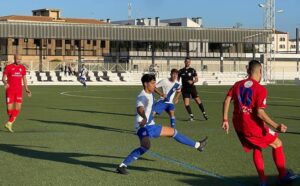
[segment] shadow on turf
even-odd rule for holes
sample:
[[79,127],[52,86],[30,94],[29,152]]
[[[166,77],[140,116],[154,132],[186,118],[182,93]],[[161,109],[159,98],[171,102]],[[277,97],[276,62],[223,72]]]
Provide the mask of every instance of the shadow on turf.
[[[28,158],[32,158],[35,159],[52,161],[71,164],[74,165],[78,165],[85,166],[91,168],[108,172],[115,172],[115,168],[120,164],[105,163],[97,162],[83,161],[76,158],[83,157],[91,157],[91,156],[107,158],[118,158],[123,159],[126,157],[121,157],[102,155],[98,155],[78,153],[51,152],[32,149],[29,149],[30,146],[17,145],[11,144],[0,144],[0,151],[1,151]],[[182,175],[187,176],[198,177],[202,175],[191,173],[181,172],[170,170],[144,167],[130,166],[129,170],[144,171],[154,171],[172,174],[177,175]],[[154,161],[155,160],[150,160],[143,158],[139,159],[142,160]]]
[[114,132],[125,133],[131,134],[135,134],[136,133],[132,130],[130,130],[115,128],[102,126],[96,125],[92,125],[84,123],[71,122],[61,121],[53,121],[45,120],[33,119],[29,119],[27,120],[34,121],[44,123],[50,124],[49,123],[53,124],[64,125],[66,125],[75,126],[88,128],[93,129],[108,131]]
[[298,116],[289,116],[287,117],[276,117],[278,118],[292,120],[300,120],[300,117]]
[[[34,146],[29,146],[9,144],[0,144],[0,151],[32,159],[52,161],[67,164],[84,166],[98,170],[108,172],[115,173],[115,169],[118,165],[118,164],[98,162],[95,162],[79,160],[78,158],[83,157],[91,157],[114,158],[118,158],[122,159],[125,157],[120,157],[104,155],[98,155],[79,153],[52,152],[31,149],[28,147],[34,148]],[[177,171],[161,168],[160,169],[156,168],[146,167],[131,166],[127,169],[130,171],[142,171],[146,172],[151,171],[160,173],[173,174],[170,178],[189,185],[218,186],[226,185],[227,186],[231,185],[234,186],[251,186],[257,185],[258,178],[250,176],[240,177],[229,177],[220,179],[215,177],[194,173],[190,173],[183,171]],[[269,179],[270,183],[275,183],[276,179],[276,176],[270,176]],[[179,179],[175,177],[179,175],[182,176],[187,176],[191,178]],[[298,180],[294,185],[299,184]],[[106,161],[102,159],[102,161]],[[128,178],[130,179],[130,175]]]
[[[66,163],[76,165],[82,165],[88,167],[97,169],[109,172],[115,172],[114,168],[115,168],[119,165],[117,164],[101,163],[85,161],[79,160],[75,158],[86,157],[96,157],[111,158],[124,159],[124,157],[111,156],[107,155],[95,155],[91,154],[75,153],[53,152],[51,152],[31,149],[27,148],[30,147],[34,148],[36,146],[28,146],[8,144],[0,144],[0,151],[10,153],[24,157],[36,159],[53,161],[58,162]],[[148,161],[155,161],[146,158],[142,158],[141,160]],[[113,170],[109,170],[109,168],[113,168]]]
[[108,112],[98,111],[87,110],[77,109],[71,109],[55,108],[47,108],[50,109],[57,110],[68,111],[77,112],[81,112],[95,114],[106,114],[111,115],[126,116],[131,116],[129,117],[135,116],[135,114],[131,114],[119,113]]
[[291,105],[281,104],[277,104],[271,103],[267,105],[269,106],[273,106],[286,107],[300,107],[300,105]]

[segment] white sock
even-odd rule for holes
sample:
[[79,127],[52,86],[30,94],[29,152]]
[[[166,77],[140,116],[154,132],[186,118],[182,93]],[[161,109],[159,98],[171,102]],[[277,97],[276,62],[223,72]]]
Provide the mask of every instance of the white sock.
[[196,142],[195,145],[195,147],[196,149],[200,147],[200,142]]
[[[126,167],[128,166],[123,163],[122,163],[118,166],[121,167]],[[200,145],[199,144],[199,146],[200,146]]]

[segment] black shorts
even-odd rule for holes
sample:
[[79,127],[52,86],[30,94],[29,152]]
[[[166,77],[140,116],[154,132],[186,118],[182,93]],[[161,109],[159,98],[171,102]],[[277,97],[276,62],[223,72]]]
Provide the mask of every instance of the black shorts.
[[196,86],[190,86],[186,87],[182,87],[182,90],[181,88],[183,98],[190,98],[192,97],[194,99],[198,97],[199,97],[197,91]]

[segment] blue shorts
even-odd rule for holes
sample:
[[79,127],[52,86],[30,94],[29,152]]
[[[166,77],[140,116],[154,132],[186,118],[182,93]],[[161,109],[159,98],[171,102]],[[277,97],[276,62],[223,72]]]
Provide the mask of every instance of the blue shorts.
[[82,77],[80,77],[80,81],[86,81],[86,78]]
[[162,128],[162,126],[161,125],[153,124],[155,125],[150,125],[143,127],[139,128],[139,131],[138,129],[137,134],[140,140],[141,140],[145,137],[154,138],[156,138],[160,137],[161,132]]
[[164,110],[167,112],[175,110],[175,107],[173,103],[167,103],[163,101],[165,100],[161,100],[155,103],[153,111],[157,113],[156,114],[160,115]]

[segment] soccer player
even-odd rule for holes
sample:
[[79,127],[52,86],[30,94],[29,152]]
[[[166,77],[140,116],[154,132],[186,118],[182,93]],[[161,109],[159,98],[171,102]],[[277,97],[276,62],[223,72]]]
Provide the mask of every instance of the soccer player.
[[205,111],[203,104],[197,92],[196,87],[194,84],[194,83],[198,82],[198,77],[195,69],[191,67],[191,60],[188,56],[185,60],[185,67],[179,70],[178,81],[181,77],[182,85],[182,94],[184,102],[185,107],[189,115],[190,116],[189,121],[194,121],[194,116],[193,114],[189,102],[190,104],[190,97],[192,97],[195,101],[199,107],[203,114],[203,118],[204,116],[205,120],[208,120],[208,116]]
[[[172,128],[175,128],[176,124],[175,111],[174,103],[178,103],[178,100],[181,94],[181,86],[179,82],[177,81],[178,77],[178,70],[176,69],[172,69],[170,74],[170,78],[163,79],[156,84],[155,92],[161,96],[161,99],[157,101],[154,105],[154,114],[158,114],[159,115],[165,110],[168,114],[170,118],[170,123]],[[160,92],[158,88],[162,88],[163,92],[163,93]]]
[[87,87],[86,82],[86,76],[88,72],[88,71],[84,64],[83,63],[79,73],[80,79],[79,78],[80,83],[82,83],[85,88]]
[[207,137],[197,142],[192,140],[178,132],[176,129],[169,127],[158,125],[154,122],[153,115],[153,108],[154,98],[153,94],[155,89],[156,81],[155,76],[151,74],[144,74],[141,79],[144,88],[137,97],[136,106],[137,112],[135,125],[140,142],[140,146],[131,152],[121,164],[116,169],[117,173],[124,174],[128,174],[126,169],[133,161],[137,159],[150,149],[151,144],[150,140],[151,138],[166,137],[172,137],[178,142],[186,145],[196,149],[202,152],[207,143]]
[[283,150],[282,143],[278,136],[277,132],[270,129],[266,124],[271,126],[280,132],[286,132],[287,128],[284,124],[278,124],[269,117],[265,111],[266,105],[267,91],[265,87],[259,84],[262,77],[262,67],[259,61],[253,60],[249,62],[247,71],[248,75],[248,79],[239,81],[234,84],[229,91],[223,105],[223,122],[222,127],[228,135],[229,128],[228,117],[228,113],[231,101],[234,101],[233,125],[243,147],[246,152],[253,150],[253,160],[259,176],[261,186],[267,185],[267,178],[264,172],[264,162],[262,152],[262,148],[272,147],[273,158],[279,173],[279,184],[284,184],[292,181],[298,176],[286,170],[285,163],[285,156]]
[[16,119],[21,109],[23,99],[22,96],[22,81],[25,88],[26,94],[27,92],[28,97],[31,97],[31,91],[28,89],[26,75],[26,67],[21,64],[22,56],[17,54],[15,55],[14,56],[14,63],[7,65],[4,71],[3,75],[2,80],[4,84],[6,91],[7,113],[9,117],[9,119],[5,126],[10,132],[15,132],[12,130],[12,126]]

